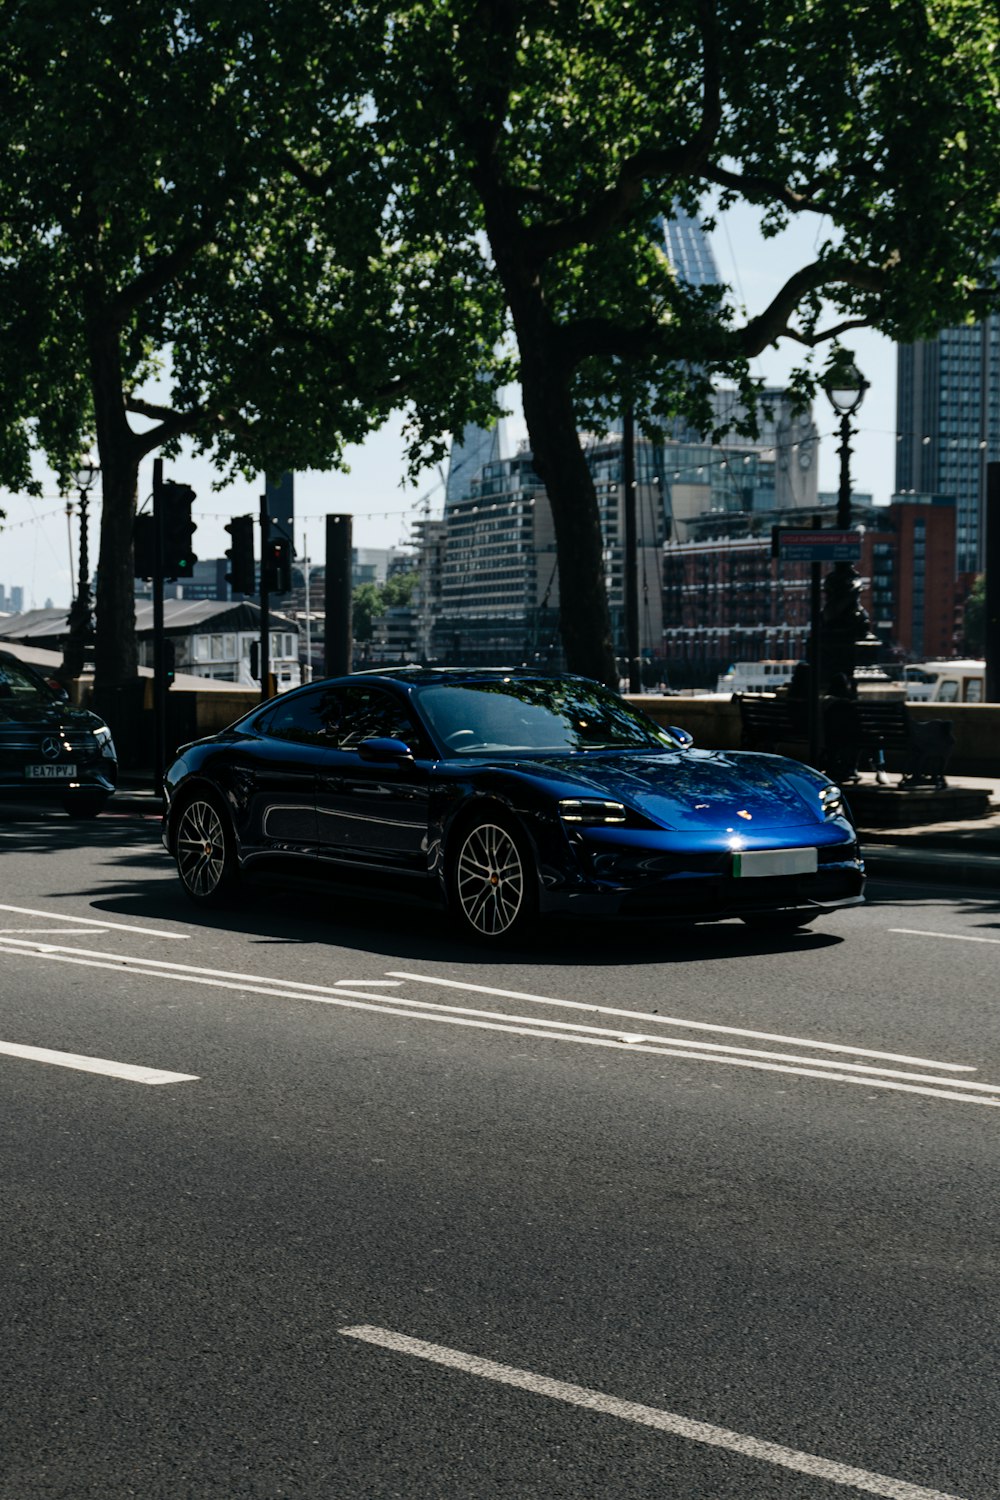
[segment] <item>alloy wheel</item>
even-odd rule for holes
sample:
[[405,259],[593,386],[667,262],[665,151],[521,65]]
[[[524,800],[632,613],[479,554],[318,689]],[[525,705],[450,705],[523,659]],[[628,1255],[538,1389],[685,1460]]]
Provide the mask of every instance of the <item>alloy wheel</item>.
[[175,851],[179,874],[186,891],[196,899],[204,901],[211,900],[227,881],[227,853],[226,832],[220,815],[214,806],[206,800],[194,800],[185,807],[181,815],[176,836]]
[[458,853],[456,872],[456,893],[462,915],[473,930],[483,937],[501,937],[512,932],[524,912],[526,899],[526,871],[518,846],[510,832],[499,824],[483,822],[472,828],[465,838]]

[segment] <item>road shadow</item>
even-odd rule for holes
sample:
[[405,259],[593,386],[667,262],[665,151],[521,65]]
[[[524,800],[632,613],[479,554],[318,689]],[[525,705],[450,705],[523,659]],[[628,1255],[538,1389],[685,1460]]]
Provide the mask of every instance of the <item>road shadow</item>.
[[[246,879],[235,900],[222,909],[203,909],[189,900],[176,877],[173,863],[160,843],[158,819],[103,818],[73,822],[57,811],[45,817],[34,810],[14,817],[19,851],[57,855],[69,849],[88,848],[100,854],[99,878],[89,885],[53,890],[53,896],[86,900],[94,913],[134,922],[168,922],[202,930],[242,934],[261,947],[325,945],[384,958],[387,962],[422,961],[481,967],[491,949],[460,937],[442,905],[398,890],[358,894],[356,887],[332,880]],[[738,921],[683,925],[651,921],[578,920],[546,917],[525,941],[495,951],[497,963],[570,967],[731,961],[751,954],[794,952],[808,954],[844,941],[820,926],[778,936],[752,931]]]

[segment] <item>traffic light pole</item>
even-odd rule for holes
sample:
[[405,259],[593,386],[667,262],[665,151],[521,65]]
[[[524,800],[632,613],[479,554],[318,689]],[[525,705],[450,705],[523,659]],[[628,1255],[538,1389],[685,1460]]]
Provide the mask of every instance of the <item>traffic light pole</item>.
[[164,567],[163,465],[161,459],[155,459],[153,475],[153,575],[152,580],[153,638],[154,792],[161,795],[165,763],[166,715],[166,675],[165,671],[163,583]]
[[266,701],[271,697],[270,684],[270,637],[269,614],[269,583],[267,561],[267,546],[270,530],[270,521],[267,505],[267,493],[260,496],[261,552],[261,562],[259,592],[260,614],[260,665],[261,701]]

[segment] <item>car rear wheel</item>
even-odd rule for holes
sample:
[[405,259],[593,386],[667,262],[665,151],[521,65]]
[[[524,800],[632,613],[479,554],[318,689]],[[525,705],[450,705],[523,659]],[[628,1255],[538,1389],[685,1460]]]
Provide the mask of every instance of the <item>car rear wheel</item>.
[[498,944],[522,936],[532,924],[537,914],[537,879],[527,838],[513,820],[498,810],[480,813],[458,833],[449,878],[452,910],[466,934],[478,940]]
[[237,879],[235,840],[227,819],[213,799],[206,795],[194,795],[183,807],[178,816],[174,850],[179,876],[189,898],[202,905],[221,904],[232,891]]

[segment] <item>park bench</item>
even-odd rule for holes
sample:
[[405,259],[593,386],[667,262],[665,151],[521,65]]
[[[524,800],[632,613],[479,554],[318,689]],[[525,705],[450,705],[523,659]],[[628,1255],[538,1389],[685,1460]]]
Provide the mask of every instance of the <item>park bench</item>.
[[[907,787],[927,786],[944,787],[947,763],[955,743],[951,720],[914,720],[905,702],[862,698],[855,700],[821,699],[820,768],[839,760],[842,765],[845,746],[824,743],[823,723],[829,706],[847,702],[854,711],[851,753],[859,768],[902,773],[900,785]],[[806,701],[770,695],[737,695],[741,718],[741,747],[784,754],[800,759],[809,758],[808,707]]]

